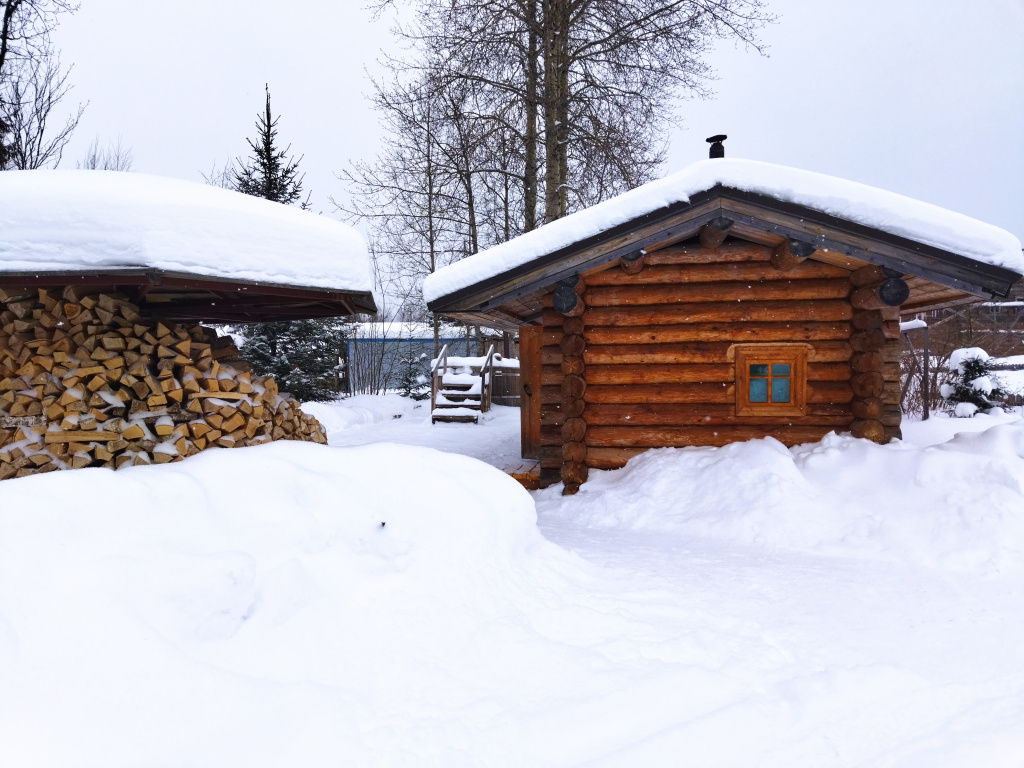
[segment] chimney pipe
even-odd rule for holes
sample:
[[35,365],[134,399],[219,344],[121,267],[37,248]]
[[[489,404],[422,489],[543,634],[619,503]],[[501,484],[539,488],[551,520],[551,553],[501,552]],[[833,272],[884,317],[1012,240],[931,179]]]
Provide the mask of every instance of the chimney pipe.
[[725,154],[722,142],[726,140],[728,136],[719,134],[708,138],[706,140],[711,146],[709,152],[709,156],[711,159],[720,158],[724,158]]

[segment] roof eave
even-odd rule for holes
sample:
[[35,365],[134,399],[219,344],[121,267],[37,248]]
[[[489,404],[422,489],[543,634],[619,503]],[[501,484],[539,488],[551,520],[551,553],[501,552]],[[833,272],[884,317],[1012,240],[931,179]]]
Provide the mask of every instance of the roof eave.
[[719,184],[684,201],[642,215],[598,234],[559,249],[506,272],[429,302],[427,307],[434,312],[484,311],[528,294],[545,285],[601,265],[642,248],[670,239],[683,239],[695,235],[702,225],[721,214],[759,230],[808,242],[820,248],[836,251],[867,262],[887,266],[975,295],[1005,297],[1021,276],[1009,269],[985,264],[961,255],[800,205]]

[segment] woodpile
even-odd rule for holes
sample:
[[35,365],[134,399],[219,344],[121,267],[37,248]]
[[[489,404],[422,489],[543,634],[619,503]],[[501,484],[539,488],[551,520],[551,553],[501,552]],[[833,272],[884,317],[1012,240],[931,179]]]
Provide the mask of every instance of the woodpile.
[[186,327],[141,317],[138,307],[122,294],[100,292],[83,285],[62,289],[0,289],[0,480],[65,469],[92,467],[110,468],[175,462],[206,449],[254,445],[282,439],[327,443],[321,424],[301,411],[297,400],[279,392],[274,378],[254,376],[231,340],[204,326]]

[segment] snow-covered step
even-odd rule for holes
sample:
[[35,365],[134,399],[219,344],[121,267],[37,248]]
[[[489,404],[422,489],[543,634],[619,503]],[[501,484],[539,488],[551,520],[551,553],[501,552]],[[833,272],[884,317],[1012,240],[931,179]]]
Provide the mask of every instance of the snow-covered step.
[[475,409],[463,407],[447,407],[445,408],[435,408],[431,413],[432,423],[443,422],[472,423],[477,423],[479,419],[480,408]]

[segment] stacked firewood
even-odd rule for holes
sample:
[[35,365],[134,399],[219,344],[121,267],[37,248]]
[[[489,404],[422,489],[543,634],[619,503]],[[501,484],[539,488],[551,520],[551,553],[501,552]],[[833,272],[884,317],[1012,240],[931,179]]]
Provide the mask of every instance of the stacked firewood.
[[297,400],[279,392],[274,378],[254,376],[231,340],[204,326],[184,327],[141,317],[138,307],[121,294],[99,293],[81,285],[62,289],[19,290],[0,288],[0,480],[63,469],[91,467],[117,468],[179,461],[207,448],[247,446],[283,439],[327,443],[321,424],[301,411]]

